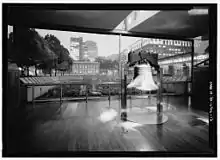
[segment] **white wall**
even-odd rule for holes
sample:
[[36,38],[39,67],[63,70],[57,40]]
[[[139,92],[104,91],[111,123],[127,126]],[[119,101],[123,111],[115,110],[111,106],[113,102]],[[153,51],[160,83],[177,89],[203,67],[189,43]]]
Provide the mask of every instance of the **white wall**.
[[[36,98],[46,93],[47,91],[48,93],[48,90],[53,88],[56,86],[35,86],[34,89],[34,98]],[[57,76],[58,79],[62,81],[66,81],[74,79],[76,79],[76,76],[59,76],[59,77]],[[27,101],[30,102],[32,101],[32,87],[28,87],[27,90]]]
[[[35,86],[34,89],[34,98],[36,98],[46,93],[47,91],[48,93],[48,90],[53,88],[57,86]],[[77,80],[82,80],[82,76],[81,78],[78,76],[74,76],[76,75],[71,76],[65,75],[67,76],[57,76],[57,78],[61,81],[67,81],[74,80],[79,79]],[[32,101],[32,87],[28,87],[27,90],[27,101],[30,102]]]
[[[35,86],[34,89],[34,98],[36,98],[42,95],[48,91],[50,89],[56,87],[54,86]],[[28,102],[32,101],[32,87],[28,87],[27,90],[27,100]]]

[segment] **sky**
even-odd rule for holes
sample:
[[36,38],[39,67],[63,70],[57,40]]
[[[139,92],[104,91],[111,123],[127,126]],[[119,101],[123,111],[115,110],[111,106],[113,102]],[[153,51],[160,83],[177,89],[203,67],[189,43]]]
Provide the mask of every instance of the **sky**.
[[[70,38],[73,37],[83,37],[83,41],[85,42],[85,41],[89,40],[93,41],[97,43],[98,51],[98,56],[106,56],[104,57],[114,54],[118,54],[119,52],[119,36],[117,35],[110,35],[96,34],[82,33],[76,32],[60,31],[52,30],[36,29],[37,32],[43,37],[48,34],[51,34],[57,37],[60,41],[62,45],[70,51]],[[136,42],[136,41],[141,38],[135,37],[126,37],[122,36],[121,39],[121,51],[125,50],[123,49],[128,49],[130,45]],[[146,19],[150,17],[154,14],[158,12],[158,11],[152,13],[152,11],[140,11],[142,12],[138,12],[139,18],[137,19],[140,19],[133,24],[136,24],[138,22],[139,23]],[[131,15],[130,18],[127,20],[131,19]]]
[[[83,41],[91,40],[97,43],[98,49],[98,56],[108,56],[112,54],[118,54],[119,52],[119,36],[115,35],[94,34],[86,33],[73,32],[63,31],[51,30],[37,29],[35,30],[43,37],[48,34],[51,34],[57,37],[60,41],[63,46],[69,50],[70,48],[70,37],[83,37]],[[128,49],[129,45],[133,44],[134,43],[141,38],[136,37],[133,37],[121,36],[121,51],[125,50],[123,49]],[[8,29],[9,33],[13,31],[13,27],[9,25]]]
[[[115,35],[111,35],[95,34],[86,33],[72,32],[63,31],[51,30],[36,29],[37,32],[43,37],[48,34],[51,34],[57,37],[60,41],[63,46],[69,50],[70,48],[70,37],[83,37],[83,41],[91,40],[97,43],[98,51],[98,56],[108,56],[112,54],[118,54],[119,52],[119,36]],[[126,37],[122,36],[121,39],[121,51],[127,48],[128,48],[128,46],[132,44],[140,38],[132,37]]]

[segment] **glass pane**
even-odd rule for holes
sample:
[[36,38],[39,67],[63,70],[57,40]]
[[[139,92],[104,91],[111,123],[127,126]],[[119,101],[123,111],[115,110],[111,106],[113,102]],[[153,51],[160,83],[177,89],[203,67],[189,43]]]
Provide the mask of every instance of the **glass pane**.
[[[65,100],[71,100],[68,104],[82,103],[87,105],[92,110],[90,104],[98,110],[102,107],[107,108],[114,108],[118,111],[120,104],[120,100],[121,86],[119,74],[119,36],[98,34],[93,34],[74,32],[68,32],[52,30],[34,29],[38,36],[45,40],[54,54],[47,59],[47,61],[42,60],[41,63],[38,68],[41,72],[35,76],[40,77],[43,79],[48,80],[48,83],[52,83],[51,78],[58,80],[63,85],[45,86],[41,86],[41,93],[36,92],[35,95],[39,94],[36,101],[59,101],[60,99]],[[29,102],[33,99],[29,98]]]
[[[135,59],[133,55],[138,55],[143,52],[145,55],[149,54],[153,56],[157,61],[162,71],[162,75],[161,79],[162,83],[162,104],[164,105],[164,109],[168,109],[172,110],[184,108],[187,109],[188,107],[188,101],[186,97],[189,92],[187,89],[188,85],[190,85],[191,78],[192,46],[192,42],[188,41],[175,40],[150,38],[144,38],[128,37],[122,36],[122,50],[121,57],[125,56],[128,61],[133,62],[132,58]],[[127,89],[127,107],[131,109],[139,108],[140,109],[146,109],[151,112],[152,111],[157,111],[158,95],[158,89],[150,89],[150,86],[158,86],[160,79],[159,80],[157,69],[151,65],[150,70],[145,73],[139,70],[137,76],[135,76],[135,67],[138,66],[138,62],[134,65],[130,66],[121,72],[126,72],[127,76],[127,80],[128,86],[133,83],[133,87]],[[179,100],[177,100],[176,95],[181,95]],[[179,105],[176,105],[176,101],[177,101],[181,101]],[[152,63],[151,59],[146,59],[150,61],[147,61]],[[129,61],[129,57],[131,57]]]
[[[192,41],[142,37],[135,37],[73,32],[16,27],[8,26],[8,65],[10,69],[8,73],[8,103],[10,107],[18,103],[16,110],[12,110],[8,119],[15,127],[26,132],[26,123],[28,119],[27,131],[19,142],[24,143],[27,136],[34,149],[51,150],[88,150],[92,149],[99,150],[116,150],[128,150],[149,151],[154,144],[145,143],[149,136],[159,142],[156,146],[155,151],[167,150],[172,152],[173,146],[175,150],[187,150],[188,144],[182,143],[180,147],[178,139],[170,141],[173,137],[177,137],[183,127],[183,137],[193,139],[184,129],[189,128],[192,132],[197,133],[202,129],[206,132],[206,123],[202,124],[191,110],[191,94],[193,90],[194,105],[207,107],[208,99],[204,93],[208,92],[209,77],[208,72],[207,64],[203,62],[208,59],[207,46],[208,42],[200,39],[194,40],[194,46]],[[139,29],[143,33],[150,29],[141,25],[152,23],[155,32],[169,29],[170,34],[191,25],[191,19],[186,10],[181,11],[126,11],[128,17],[120,15],[122,19],[118,27],[132,32]],[[111,12],[91,11],[68,11],[56,11],[56,17],[60,12],[71,17],[73,13],[78,13],[79,20],[88,19],[87,25],[91,24],[95,26],[101,16],[106,23],[98,26],[107,26],[110,17],[105,16]],[[176,17],[180,18],[178,24],[171,23]],[[208,134],[205,133],[202,138],[208,143]],[[10,133],[12,142],[18,137]],[[122,30],[111,24],[117,32]],[[13,127],[9,126],[10,132],[15,133]],[[24,125],[18,126],[20,121],[25,121]],[[155,22],[163,16],[164,21]],[[205,65],[199,69],[194,65]],[[193,66],[196,68],[192,76]],[[196,83],[192,84],[193,76]],[[117,11],[111,11],[115,16]],[[94,20],[88,22],[92,16]],[[192,130],[199,128],[198,132]],[[17,122],[12,118],[17,117]],[[184,16],[182,22],[180,16]],[[196,47],[194,53],[192,47]],[[189,18],[189,22],[184,21]],[[164,125],[154,125],[164,123]],[[14,146],[10,144],[14,151]],[[15,142],[16,146],[21,147]]]

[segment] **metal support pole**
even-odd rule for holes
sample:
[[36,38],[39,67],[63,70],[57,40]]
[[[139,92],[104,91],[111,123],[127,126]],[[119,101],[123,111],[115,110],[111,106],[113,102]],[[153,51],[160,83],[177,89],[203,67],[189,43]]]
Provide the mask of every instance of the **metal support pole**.
[[86,116],[88,116],[88,103],[85,104]]
[[133,88],[132,88],[130,96],[130,108],[132,108],[132,100]]
[[122,66],[122,62],[121,47],[121,35],[119,35],[119,72],[121,81],[120,85],[121,84],[120,88],[121,86],[121,92],[120,96],[121,100],[121,106],[123,106],[122,102],[123,104],[123,102],[122,98],[123,100],[123,92],[122,94],[123,90],[123,72],[122,74],[123,71]]
[[60,115],[62,112],[62,84],[60,84]]
[[20,76],[17,72],[18,77],[17,81],[18,85],[18,95],[17,93],[18,99],[18,106],[16,107],[20,107],[21,97],[21,93],[20,95],[21,89],[20,84],[21,86],[20,81]]
[[191,96],[188,96],[188,111],[191,111]]
[[88,101],[88,93],[87,84],[86,87],[86,104]]
[[108,86],[109,92],[107,93],[109,93],[108,97],[109,103],[109,108],[110,106],[111,97],[110,94],[110,83]]
[[160,117],[162,110],[162,103],[161,105],[162,97],[162,70],[161,67],[158,74],[157,74],[159,82],[159,88],[157,94],[157,113]]
[[60,84],[60,105],[62,102],[62,84]]
[[126,104],[126,89],[125,89],[127,85],[125,76],[124,78],[123,74],[124,75],[123,71],[124,72],[122,61],[121,48],[121,35],[119,35],[119,69],[120,73],[121,85],[121,109],[122,107],[121,115],[121,119],[122,121],[126,121],[127,119]]
[[127,76],[125,73],[124,78],[124,103],[126,109],[127,107]]
[[[191,61],[191,86],[192,88],[193,78],[193,73],[194,59],[194,40],[192,40],[192,48]],[[192,94],[192,90],[191,88],[191,92]]]
[[121,116],[122,101],[122,72],[121,57],[121,35],[119,35],[119,65],[118,63],[119,67],[119,73],[120,77],[119,75],[121,81],[120,82],[120,88],[119,101],[121,101],[119,108],[119,116]]
[[86,104],[85,105],[86,115],[88,115],[88,86],[86,84],[85,88],[86,86],[86,92],[85,90],[86,94]]
[[151,91],[149,91],[149,98],[148,96],[149,101],[149,105],[151,105]]
[[191,81],[189,89],[190,91],[189,96],[190,106],[191,108],[191,101],[193,98],[193,73],[194,59],[194,40],[192,40],[192,48],[191,63],[191,79],[190,83]]
[[127,106],[127,77],[128,76],[124,75],[124,80],[122,80],[123,85],[122,94],[122,104],[121,102],[122,107],[121,120],[123,121],[127,121],[127,110],[126,112]]
[[[169,108],[169,94],[167,94],[167,111]],[[167,89],[169,86],[168,85],[170,84],[167,83]]]
[[193,91],[192,90],[191,86],[192,88],[191,84],[193,83],[188,82],[187,85],[187,89],[188,95],[187,93],[188,101],[188,111],[191,111],[191,93],[189,93]]
[[34,86],[32,86],[32,103],[34,109],[35,107],[34,94]]

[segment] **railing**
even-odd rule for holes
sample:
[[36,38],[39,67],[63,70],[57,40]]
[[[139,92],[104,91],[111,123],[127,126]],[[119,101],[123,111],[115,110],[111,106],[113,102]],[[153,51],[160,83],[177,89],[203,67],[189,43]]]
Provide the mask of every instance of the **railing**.
[[197,67],[202,64],[207,64],[205,63],[209,62],[209,58],[207,59],[206,59],[194,65],[194,67]]

